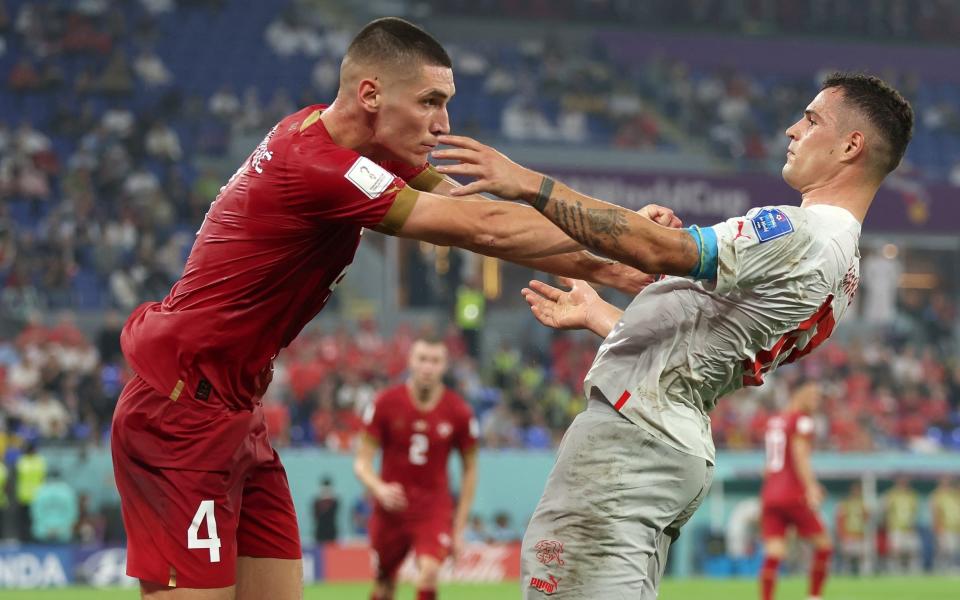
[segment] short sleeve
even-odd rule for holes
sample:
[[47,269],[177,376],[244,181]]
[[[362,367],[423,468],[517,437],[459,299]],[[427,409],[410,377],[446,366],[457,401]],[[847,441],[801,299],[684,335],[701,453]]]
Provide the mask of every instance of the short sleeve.
[[730,219],[713,227],[717,237],[718,258],[716,292],[725,293],[738,289],[747,289],[782,277],[797,261],[797,257],[805,251],[809,241],[809,234],[805,229],[806,221],[801,212],[788,210],[784,207],[768,207],[752,210],[742,217]]
[[797,418],[796,425],[795,427],[797,435],[806,438],[812,437],[814,430],[814,421],[812,417],[806,415],[802,415]]
[[335,146],[320,152],[307,154],[307,150],[299,148],[294,150],[306,189],[299,206],[291,207],[304,218],[315,221],[350,223],[370,227],[381,224],[399,194],[406,186],[404,180],[375,162],[348,149]]
[[386,430],[385,425],[387,420],[384,414],[384,397],[382,394],[373,402],[368,405],[363,414],[363,433],[379,445],[383,445]]

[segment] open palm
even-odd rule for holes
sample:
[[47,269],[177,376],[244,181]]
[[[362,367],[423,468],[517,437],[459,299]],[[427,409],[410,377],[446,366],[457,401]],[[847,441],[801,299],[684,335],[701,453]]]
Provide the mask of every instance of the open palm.
[[533,314],[542,324],[555,329],[578,329],[587,328],[589,311],[600,298],[595,290],[586,281],[560,278],[560,283],[571,288],[567,292],[540,281],[534,280],[530,282],[530,287],[522,289],[522,294],[529,305]]

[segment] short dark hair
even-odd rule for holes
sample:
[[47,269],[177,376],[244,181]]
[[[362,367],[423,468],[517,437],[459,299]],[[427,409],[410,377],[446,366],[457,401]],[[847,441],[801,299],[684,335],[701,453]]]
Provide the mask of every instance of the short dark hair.
[[894,88],[878,77],[860,73],[833,72],[825,78],[821,89],[838,88],[843,92],[844,101],[863,115],[876,128],[883,139],[885,155],[881,165],[885,175],[893,171],[900,163],[913,134],[914,120],[914,112],[909,102]]
[[417,335],[414,340],[414,343],[420,342],[421,343],[432,346],[437,345],[442,345],[446,348],[446,344],[445,340],[434,332],[430,331],[425,331]]
[[381,60],[385,59],[407,63],[418,62],[429,65],[452,68],[452,61],[443,46],[431,35],[419,27],[403,19],[395,17],[385,17],[370,22],[357,34],[347,49],[346,56],[351,59],[361,61]]

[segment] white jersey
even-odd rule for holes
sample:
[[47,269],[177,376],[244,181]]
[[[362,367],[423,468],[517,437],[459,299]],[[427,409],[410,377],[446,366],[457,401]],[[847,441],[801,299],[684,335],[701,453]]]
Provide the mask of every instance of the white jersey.
[[714,462],[715,453],[709,415],[719,397],[747,385],[761,385],[765,373],[804,356],[826,339],[851,302],[859,281],[859,223],[846,209],[825,205],[807,207],[782,206],[753,209],[744,216],[715,225],[718,247],[717,282],[701,282],[679,277],[668,277],[647,287],[634,299],[601,346],[584,382],[585,394],[595,397],[598,392],[627,418],[676,449]]

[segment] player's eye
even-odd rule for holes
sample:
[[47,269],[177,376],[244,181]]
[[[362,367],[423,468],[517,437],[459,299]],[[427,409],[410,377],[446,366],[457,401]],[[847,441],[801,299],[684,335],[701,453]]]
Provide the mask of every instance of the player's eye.
[[816,123],[812,117],[808,115],[807,118],[810,124],[815,125]]

